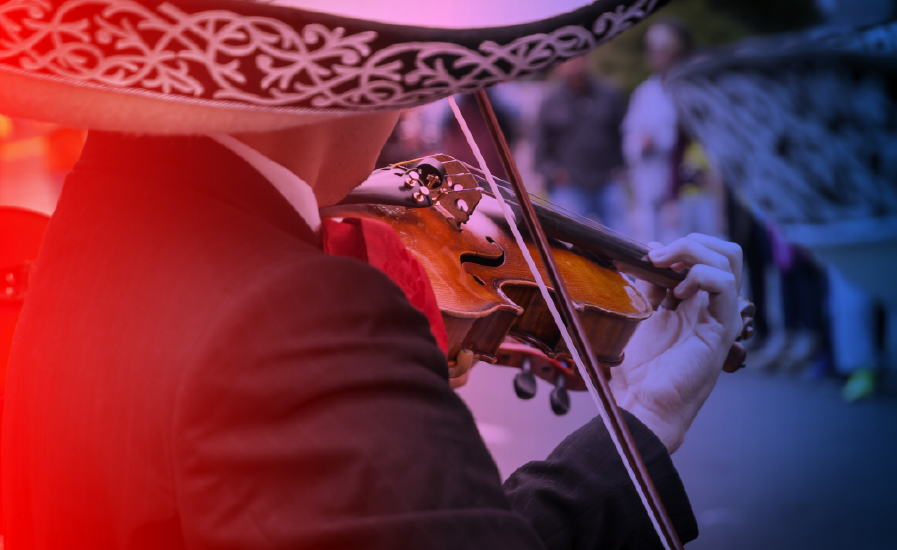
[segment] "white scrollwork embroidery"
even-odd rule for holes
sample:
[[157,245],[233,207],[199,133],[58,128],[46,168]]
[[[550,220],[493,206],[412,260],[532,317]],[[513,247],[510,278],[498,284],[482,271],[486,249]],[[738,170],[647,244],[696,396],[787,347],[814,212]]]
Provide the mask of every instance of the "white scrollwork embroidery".
[[[199,74],[216,85],[215,96],[227,90],[237,91],[249,82],[240,61],[250,55],[261,75],[257,84],[264,90],[286,90],[297,77],[310,82],[290,98],[299,102],[314,95],[314,89],[321,86],[331,71],[325,67],[326,63],[356,64],[371,53],[368,43],[377,36],[371,31],[346,37],[342,28],[332,30],[311,23],[298,32],[275,19],[241,16],[227,11],[208,11],[190,15],[167,3],[159,6],[158,14],[132,1],[96,0],[75,0],[65,3],[51,14],[49,4],[43,0],[15,0],[0,7],[0,25],[5,35],[0,42],[0,58],[16,57],[21,68],[36,72],[45,72],[75,81],[87,81],[115,87],[136,87],[198,97],[206,91]],[[102,5],[91,21],[79,16],[79,8]],[[8,15],[27,10],[20,24]]]
[[592,30],[595,34],[601,37],[598,44],[606,42],[634,25],[649,15],[654,11],[658,0],[640,0],[629,7],[620,6],[614,11],[603,14],[597,19],[593,25]]
[[591,30],[574,24],[546,33],[523,37],[504,45],[485,40],[476,51],[450,42],[400,42],[372,52],[371,44],[379,37],[372,31],[347,34],[345,30],[311,23],[298,30],[276,19],[242,15],[218,9],[190,14],[166,2],[151,10],[131,0],[68,0],[55,8],[46,0],[11,0],[0,6],[0,63],[73,83],[139,90],[177,96],[241,102],[252,106],[273,107],[303,106],[322,109],[376,109],[415,106],[454,93],[470,91],[544,69],[583,52],[621,32],[651,11],[657,0],[642,0],[629,8],[601,15]]

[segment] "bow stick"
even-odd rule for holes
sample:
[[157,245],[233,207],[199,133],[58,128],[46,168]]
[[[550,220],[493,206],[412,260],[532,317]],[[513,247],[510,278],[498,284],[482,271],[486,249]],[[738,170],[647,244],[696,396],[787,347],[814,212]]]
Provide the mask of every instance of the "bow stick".
[[556,306],[520,234],[509,206],[505,202],[454,99],[449,97],[450,105],[496,198],[499,203],[544,299],[556,322],[563,338],[599,412],[664,548],[670,550],[684,548],[653,484],[623,417],[613,397],[607,381],[597,364],[597,359],[592,351],[575,311],[572,301],[560,274],[541,225],[537,218],[528,194],[523,185],[518,170],[485,91],[480,89],[476,94],[476,98],[517,199],[524,220],[548,274],[558,300]]

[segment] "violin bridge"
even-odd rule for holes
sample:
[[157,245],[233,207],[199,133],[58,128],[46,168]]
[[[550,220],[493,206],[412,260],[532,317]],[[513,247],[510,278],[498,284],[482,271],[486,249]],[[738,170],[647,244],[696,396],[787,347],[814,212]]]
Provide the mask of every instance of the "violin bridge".
[[441,194],[436,202],[447,214],[458,230],[461,230],[461,225],[467,222],[482,198],[482,194],[479,190],[473,189],[461,189],[454,191],[448,191]]

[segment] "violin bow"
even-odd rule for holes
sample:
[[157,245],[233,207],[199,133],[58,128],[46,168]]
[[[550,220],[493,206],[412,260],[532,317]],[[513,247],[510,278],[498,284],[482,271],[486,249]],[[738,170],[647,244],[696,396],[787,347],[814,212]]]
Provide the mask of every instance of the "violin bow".
[[576,314],[572,301],[549,246],[547,238],[537,217],[505,138],[500,128],[485,90],[478,90],[475,96],[516,197],[524,220],[554,289],[557,299],[557,308],[517,227],[511,209],[503,199],[496,183],[454,99],[449,97],[450,105],[496,198],[499,203],[527,263],[591,396],[597,405],[605,425],[665,550],[684,550],[681,543],[612,394],[606,378],[598,367],[597,361]]

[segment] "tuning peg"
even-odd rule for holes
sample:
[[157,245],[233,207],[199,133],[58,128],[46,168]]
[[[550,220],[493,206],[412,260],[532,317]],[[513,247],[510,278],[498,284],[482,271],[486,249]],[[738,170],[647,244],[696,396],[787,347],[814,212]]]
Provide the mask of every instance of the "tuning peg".
[[736,342],[731,347],[723,366],[723,371],[730,373],[733,373],[743,368],[747,365],[745,364],[747,353],[745,349],[741,343]]
[[534,397],[537,389],[535,376],[532,371],[531,359],[528,357],[523,357],[521,364],[521,371],[514,377],[514,387],[516,395],[522,399],[530,399]]
[[552,411],[559,416],[564,415],[569,411],[571,406],[569,393],[566,387],[566,378],[564,374],[558,373],[555,380],[555,388],[551,391],[550,398],[550,403]]

